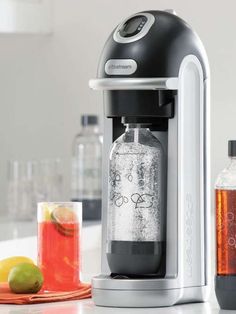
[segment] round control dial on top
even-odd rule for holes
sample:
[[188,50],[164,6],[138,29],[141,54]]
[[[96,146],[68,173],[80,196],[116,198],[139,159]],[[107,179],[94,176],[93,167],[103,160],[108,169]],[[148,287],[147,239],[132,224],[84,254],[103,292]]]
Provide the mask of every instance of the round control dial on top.
[[152,14],[143,12],[136,15],[134,15],[123,21],[116,29],[113,35],[113,39],[117,42],[122,43],[128,43],[133,42],[140,39],[146,35],[155,21],[155,17]]

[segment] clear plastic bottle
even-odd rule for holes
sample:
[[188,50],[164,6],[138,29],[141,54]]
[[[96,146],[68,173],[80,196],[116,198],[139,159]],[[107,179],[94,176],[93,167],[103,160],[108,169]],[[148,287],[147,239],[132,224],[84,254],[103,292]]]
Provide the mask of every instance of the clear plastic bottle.
[[217,266],[216,285],[215,287],[217,299],[222,309],[236,309],[236,141],[228,141],[228,155],[230,158],[230,164],[219,174],[215,184],[215,194],[216,216],[216,251]]
[[83,219],[88,220],[95,220],[101,218],[101,187],[102,183],[101,179],[102,163],[102,138],[98,128],[98,117],[94,115],[83,115],[81,118],[82,131],[75,137],[73,145],[72,172],[72,201],[82,201],[83,205]]
[[157,274],[160,265],[161,258],[164,253],[164,238],[165,220],[164,216],[165,198],[165,160],[163,148],[159,141],[145,125],[127,125],[125,133],[116,140],[111,148],[109,169],[108,204],[108,238],[107,257],[111,273],[126,275],[134,275]]

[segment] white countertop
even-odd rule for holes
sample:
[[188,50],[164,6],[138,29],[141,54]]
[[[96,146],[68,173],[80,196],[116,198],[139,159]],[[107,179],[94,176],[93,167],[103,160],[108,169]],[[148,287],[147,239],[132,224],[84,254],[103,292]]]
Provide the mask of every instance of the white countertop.
[[[91,223],[89,224],[83,225],[81,251],[82,249],[82,280],[86,281],[90,281],[91,277],[99,273],[101,268],[101,253],[100,249],[101,245],[101,225],[97,223]],[[9,233],[7,237],[8,240],[1,241],[1,235],[0,238],[0,260],[12,256],[26,256],[32,259],[37,263],[37,239],[36,235],[19,238],[13,238],[9,239]],[[32,234],[30,228],[29,233],[25,232],[24,234]],[[3,235],[2,229],[0,229],[0,234]],[[22,224],[20,224],[20,228],[23,230]],[[18,231],[20,230],[17,226]]]
[[[112,313],[129,314],[135,313],[136,314],[160,314],[174,314],[181,313],[185,314],[232,313],[236,313],[236,311],[222,311],[220,310],[215,298],[214,290],[212,287],[210,297],[208,302],[204,303],[186,304],[163,308],[118,308],[98,307],[94,305],[92,299],[88,299],[79,301],[72,301],[51,303],[30,305],[0,305],[0,314],[80,314],[108,314]],[[83,258],[82,263],[82,277],[84,281],[89,281],[93,275],[98,274],[100,270],[100,254],[101,232],[101,226],[97,224],[93,225],[88,225],[83,228],[82,243],[82,254]],[[36,261],[37,251],[37,240],[36,236],[31,236],[29,237],[0,241],[0,259],[10,256],[17,255],[24,255],[32,258]]]
[[60,302],[43,304],[27,305],[0,305],[0,314],[54,314],[112,314],[155,314],[214,314],[219,313],[223,314],[230,313],[236,313],[235,311],[228,311],[220,310],[218,306],[215,302],[197,303],[193,304],[177,305],[172,307],[160,308],[117,308],[101,307],[95,306],[91,299],[85,299],[87,300]]

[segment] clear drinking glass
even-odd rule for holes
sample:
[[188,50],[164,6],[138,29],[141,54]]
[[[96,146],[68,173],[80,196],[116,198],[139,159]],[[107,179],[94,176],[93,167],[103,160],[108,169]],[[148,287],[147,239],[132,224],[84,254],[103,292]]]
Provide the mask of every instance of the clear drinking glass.
[[69,291],[76,290],[79,286],[80,282],[81,260],[80,250],[82,221],[82,204],[78,202],[45,202],[43,203],[38,203],[38,264],[42,271],[44,276],[44,282],[43,289],[47,291]]
[[48,201],[60,201],[63,197],[63,184],[62,167],[61,160],[58,158],[54,159],[44,159],[39,162],[38,186],[38,200],[39,202]]
[[8,214],[11,219],[16,220],[30,220],[34,218],[35,214],[37,191],[37,186],[36,182],[37,178],[37,163],[34,161],[21,161],[15,160],[8,162],[8,168],[7,191],[7,202]]

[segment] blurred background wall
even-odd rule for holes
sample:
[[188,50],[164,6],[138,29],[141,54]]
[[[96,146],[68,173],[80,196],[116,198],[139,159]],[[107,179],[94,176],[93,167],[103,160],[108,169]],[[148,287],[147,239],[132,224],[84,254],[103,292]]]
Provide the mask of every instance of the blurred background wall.
[[227,1],[227,5],[219,1],[160,0],[125,0],[116,1],[106,0],[54,0],[52,4],[52,35],[0,34],[0,210],[1,214],[6,211],[6,167],[8,159],[20,159],[20,160],[61,157],[63,162],[65,199],[69,197],[71,144],[74,136],[80,129],[80,114],[85,113],[97,113],[102,117],[102,95],[97,92],[90,91],[88,87],[88,80],[96,75],[96,70],[100,52],[107,37],[114,27],[124,18],[136,12],[147,9],[161,9],[172,8],[176,10],[177,14],[190,23],[200,36],[208,53],[211,69],[211,77],[212,89],[211,96],[212,180],[214,181],[217,173],[224,167],[227,161],[227,139],[236,139],[236,103],[235,98],[236,48],[236,21],[235,16],[236,4],[234,0]]

